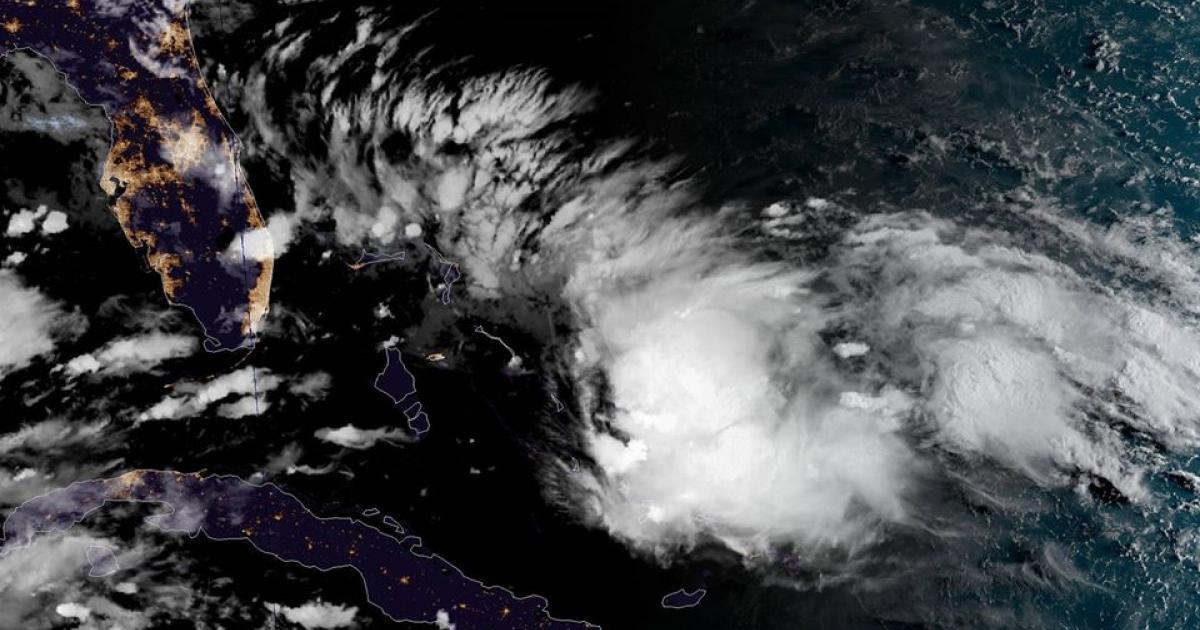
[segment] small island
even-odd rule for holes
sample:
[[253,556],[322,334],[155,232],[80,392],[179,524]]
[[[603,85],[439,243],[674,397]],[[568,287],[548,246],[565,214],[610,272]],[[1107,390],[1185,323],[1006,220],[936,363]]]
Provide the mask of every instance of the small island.
[[662,608],[670,609],[682,609],[695,607],[702,601],[707,591],[701,588],[694,591],[688,591],[685,589],[679,589],[664,596],[661,601]]
[[393,347],[385,348],[385,364],[383,369],[378,375],[374,383],[375,388],[389,397],[395,405],[401,407],[409,427],[418,437],[427,432],[430,427],[428,416],[423,410],[422,404],[417,400],[415,378],[403,362],[400,351]]

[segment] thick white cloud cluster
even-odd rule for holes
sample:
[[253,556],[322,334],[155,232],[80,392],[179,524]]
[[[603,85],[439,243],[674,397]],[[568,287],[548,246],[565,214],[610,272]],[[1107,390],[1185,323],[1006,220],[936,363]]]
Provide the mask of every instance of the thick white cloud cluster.
[[[903,520],[911,454],[898,435],[898,409],[905,402],[898,392],[882,391],[867,405],[842,405],[840,393],[857,390],[860,384],[839,375],[817,334],[828,317],[810,297],[811,274],[753,262],[726,250],[714,233],[695,225],[656,221],[625,230],[621,253],[614,258],[579,264],[566,293],[585,316],[577,362],[581,377],[597,371],[607,379],[615,409],[608,418],[616,435],[593,429],[588,442],[602,475],[581,471],[577,481],[588,490],[595,516],[615,533],[641,546],[687,543],[702,534],[716,536],[735,549],[750,552],[780,541],[855,546],[870,539],[877,522]],[[612,230],[603,239],[623,238]]]
[[[580,376],[603,375],[612,406],[588,432],[588,445],[597,467],[574,473],[593,519],[642,549],[667,551],[710,536],[749,554],[783,544],[852,550],[873,540],[879,523],[911,521],[916,506],[908,496],[936,449],[1009,468],[1037,484],[1069,484],[1078,471],[1105,478],[1130,499],[1146,500],[1139,464],[1130,458],[1116,427],[1132,427],[1170,446],[1195,445],[1200,434],[1200,337],[1186,307],[1097,280],[1022,245],[1008,232],[962,227],[920,212],[867,216],[845,234],[826,262],[791,269],[749,261],[705,229],[669,222],[616,221],[605,234],[607,255],[575,265],[567,294],[584,318],[577,363]],[[1126,242],[1106,252],[1110,275],[1138,262]],[[1066,240],[1096,234],[1080,223]],[[933,436],[919,449],[902,436]],[[830,342],[824,332],[836,330],[852,338]],[[1185,284],[1173,296],[1192,294]]]
[[[874,359],[917,396],[916,418],[934,428],[945,444],[959,450],[986,455],[1045,482],[1062,470],[1084,470],[1107,478],[1132,498],[1143,494],[1137,474],[1122,457],[1114,422],[1141,430],[1170,445],[1196,444],[1200,427],[1200,336],[1188,314],[1146,295],[1087,278],[1063,263],[1019,246],[1011,235],[962,228],[921,214],[868,218],[851,233],[829,273],[846,292],[841,315],[881,355]],[[1112,259],[1109,272],[1120,271],[1119,259]]]

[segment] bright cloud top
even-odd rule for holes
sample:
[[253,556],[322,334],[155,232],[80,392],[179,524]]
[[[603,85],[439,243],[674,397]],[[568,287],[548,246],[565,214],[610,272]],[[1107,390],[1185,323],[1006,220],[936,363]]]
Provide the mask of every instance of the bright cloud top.
[[51,352],[54,348],[53,330],[55,321],[61,311],[57,306],[35,289],[25,287],[13,272],[0,270],[0,374],[8,370],[23,367],[36,357]]
[[47,206],[39,206],[34,210],[22,209],[10,215],[6,230],[6,235],[10,237],[21,236],[33,232],[36,227],[36,221],[40,219],[46,215],[48,210]]
[[363,429],[351,424],[336,428],[322,428],[314,434],[319,439],[348,449],[361,450],[371,448],[381,441],[389,444],[411,442],[411,436],[402,430],[394,428],[387,428]]
[[[1058,261],[1020,247],[1007,233],[961,227],[919,212],[866,217],[847,232],[824,263],[787,268],[749,261],[728,249],[712,233],[682,225],[629,223],[607,234],[610,255],[576,265],[566,293],[585,318],[576,365],[583,383],[602,375],[613,405],[587,431],[587,444],[597,466],[574,474],[584,502],[595,520],[638,547],[665,552],[710,536],[748,554],[783,544],[852,550],[872,541],[876,523],[909,521],[918,515],[908,495],[932,453],[912,449],[902,435],[933,434],[933,447],[996,463],[1043,485],[1071,483],[1077,470],[1104,479],[1133,501],[1146,498],[1141,469],[1122,443],[1117,426],[1132,427],[1172,447],[1200,443],[1200,336],[1179,298],[1193,296],[1187,284],[1160,297],[1112,288]],[[1139,263],[1124,244],[1095,253],[1111,271]],[[1093,231],[1079,223],[1072,238],[1091,238]]]
[[806,287],[812,276],[702,247],[719,242],[711,232],[667,221],[660,231],[640,225],[625,234],[636,236],[615,259],[579,265],[566,293],[587,316],[576,363],[581,377],[598,372],[607,380],[615,408],[601,417],[615,431],[591,430],[587,442],[599,469],[580,473],[576,479],[587,492],[595,517],[616,534],[643,548],[689,543],[709,534],[746,553],[780,542],[855,546],[869,540],[877,522],[904,520],[911,454],[898,435],[898,414],[908,404],[905,396],[894,390],[874,391],[863,406],[841,404],[840,393],[861,389],[862,383],[840,376],[817,335],[827,317]]
[[15,212],[10,215],[5,234],[10,237],[20,237],[31,233],[37,228],[37,221],[41,220],[41,230],[43,234],[52,235],[62,233],[68,229],[69,223],[67,214],[59,210],[50,211],[44,204],[33,210],[22,209]]
[[272,613],[281,615],[288,621],[309,630],[319,630],[351,627],[354,623],[358,608],[351,606],[343,606],[316,600],[297,607],[290,607],[279,604],[267,603],[266,606]]

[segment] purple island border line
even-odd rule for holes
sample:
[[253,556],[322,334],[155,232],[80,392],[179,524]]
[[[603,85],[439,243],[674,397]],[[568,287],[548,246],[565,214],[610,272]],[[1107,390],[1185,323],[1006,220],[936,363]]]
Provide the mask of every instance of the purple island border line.
[[[1,529],[0,558],[32,543],[39,534],[67,531],[109,503],[157,504],[169,511],[146,518],[147,523],[164,531],[221,541],[245,540],[261,553],[322,572],[350,567],[362,578],[368,601],[393,621],[434,624],[441,610],[460,628],[575,630],[600,627],[583,621],[553,618],[546,612],[547,599],[539,595],[518,596],[501,586],[488,586],[468,576],[441,556],[416,550],[423,544],[418,536],[395,537],[357,519],[346,517],[318,517],[293,495],[272,484],[254,484],[232,475],[207,476],[160,470],[136,470],[114,478],[78,482],[25,501],[6,518]],[[339,537],[317,530],[338,530]]]
[[400,406],[409,427],[418,439],[430,430],[430,425],[427,414],[423,410],[423,406],[418,397],[415,377],[404,363],[399,349],[394,347],[384,347],[385,365],[383,369],[376,377],[373,383],[374,388],[387,396],[395,406]]
[[699,588],[693,591],[689,591],[683,587],[664,596],[661,601],[661,607],[668,609],[686,609],[695,607],[699,605],[707,593],[707,589]]

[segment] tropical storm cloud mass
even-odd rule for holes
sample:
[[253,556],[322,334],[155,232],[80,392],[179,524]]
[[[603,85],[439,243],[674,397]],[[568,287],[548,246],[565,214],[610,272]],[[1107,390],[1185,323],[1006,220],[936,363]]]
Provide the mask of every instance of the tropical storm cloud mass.
[[[0,501],[7,517],[0,563],[46,566],[0,584],[0,627],[165,627],[172,619],[229,619],[237,627],[664,628],[1189,626],[1200,613],[1184,587],[1196,578],[1194,500],[1200,489],[1200,296],[1195,129],[1191,8],[1098,6],[1082,10],[1042,3],[667,3],[660,7],[466,3],[200,2],[80,3],[84,22],[113,29],[153,8],[167,17],[141,22],[138,33],[186,33],[195,55],[131,70],[125,90],[184,80],[214,102],[219,161],[182,168],[176,153],[155,154],[181,174],[185,229],[149,219],[137,233],[204,234],[209,252],[164,259],[154,236],[129,237],[125,182],[111,182],[113,114],[89,101],[55,55],[20,49],[3,58],[0,149],[52,154],[57,171],[5,165],[0,283],[0,428]],[[161,58],[172,49],[165,34],[148,50]]]

